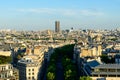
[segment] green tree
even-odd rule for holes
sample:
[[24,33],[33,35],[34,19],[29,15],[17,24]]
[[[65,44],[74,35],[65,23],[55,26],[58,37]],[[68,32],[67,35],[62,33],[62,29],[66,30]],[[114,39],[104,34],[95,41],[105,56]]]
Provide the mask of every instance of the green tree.
[[58,59],[59,56],[62,56],[62,63],[64,70],[64,79],[67,80],[77,80],[80,78],[78,77],[77,76],[77,72],[76,65],[72,62],[73,54],[74,44],[70,45],[66,45],[60,48],[56,48],[54,51],[54,52],[51,56],[49,64],[47,70],[47,78],[48,80],[52,80],[56,78],[56,73],[55,75],[56,71],[56,63]]
[[82,77],[81,76],[79,80],[91,80],[93,79],[88,76],[87,77],[85,76]]
[[0,64],[4,64],[12,62],[11,61],[11,57],[9,56],[0,56]]
[[72,71],[70,69],[66,71],[65,74],[65,80],[70,80],[71,78]]
[[55,72],[56,68],[55,69],[55,64],[51,64],[51,66],[50,64],[47,70],[49,72],[50,71],[51,72]]
[[48,72],[47,75],[47,80],[55,80],[55,74],[51,72]]

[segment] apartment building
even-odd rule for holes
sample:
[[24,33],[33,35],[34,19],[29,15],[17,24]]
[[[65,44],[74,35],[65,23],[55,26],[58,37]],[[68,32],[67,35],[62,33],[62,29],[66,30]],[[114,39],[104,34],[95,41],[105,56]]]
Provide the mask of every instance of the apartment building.
[[38,80],[40,76],[39,76],[41,69],[42,65],[43,64],[38,61],[38,56],[33,55],[29,55],[24,57],[20,60],[19,59],[17,66],[19,70],[19,74],[20,80]]
[[25,56],[20,60],[18,62],[17,66],[19,70],[19,74],[20,80],[40,80],[42,76],[43,68],[44,64],[44,60],[45,58],[44,57],[45,51],[46,53],[48,48],[45,46],[35,46],[31,48],[27,48],[26,51]]
[[92,69],[92,74],[91,75],[93,79],[93,80],[100,79],[100,80],[104,78],[104,80],[120,80],[120,64],[101,64],[97,66]]
[[44,53],[44,57],[47,61],[48,62],[49,62],[51,55],[54,51],[53,47],[48,47],[47,51]]
[[98,46],[88,47],[82,47],[81,50],[80,57],[85,57],[89,56],[92,57],[97,56],[101,56],[102,50],[102,49],[101,45],[96,45]]
[[0,80],[19,80],[19,75],[18,70],[14,68],[11,64],[1,64],[0,67]]

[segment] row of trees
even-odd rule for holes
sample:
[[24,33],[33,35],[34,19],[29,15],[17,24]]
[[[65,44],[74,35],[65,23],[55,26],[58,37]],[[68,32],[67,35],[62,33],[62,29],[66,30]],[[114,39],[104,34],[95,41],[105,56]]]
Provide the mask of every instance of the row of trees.
[[56,78],[56,65],[58,57],[58,54],[60,56],[61,54],[62,58],[62,64],[64,68],[64,74],[65,80],[69,80],[73,79],[74,80],[75,79],[76,80],[76,76],[77,74],[76,70],[75,65],[72,61],[73,55],[73,51],[74,45],[68,45],[64,46],[60,48],[55,49],[54,53],[52,54],[50,60],[47,70],[47,80],[55,80]]
[[48,67],[47,68],[47,80],[55,80],[56,78],[56,60],[58,56],[57,52],[56,54],[57,51],[55,50],[53,54],[51,56]]
[[79,80],[91,80],[93,79],[88,76],[87,77],[85,76],[82,77],[81,76]]
[[67,45],[60,48],[55,49],[54,53],[52,54],[50,60],[47,70],[47,80],[56,80],[56,68],[57,66],[56,65],[58,57],[59,56],[61,55],[62,57],[62,63],[64,70],[64,79],[67,80],[93,80],[89,77],[81,77],[79,78],[77,73],[77,69],[76,65],[73,61],[73,52],[74,54],[73,48],[74,50],[74,44],[70,45]]
[[65,80],[78,80],[77,74],[77,70],[76,65],[77,64],[73,63],[72,59],[73,61],[73,56],[74,50],[73,52],[74,46],[74,44],[70,45],[67,45],[61,48],[60,51],[62,53],[60,53],[62,56],[62,62],[64,69],[64,74]]
[[72,45],[66,45],[62,47],[57,50],[58,51],[56,52],[60,54],[64,57],[62,58],[67,57],[71,60],[73,59],[73,55],[74,51],[73,52],[74,46],[74,44],[70,44]]
[[64,69],[64,74],[65,80],[78,80],[77,77],[77,73],[75,64],[73,63],[71,59],[67,57],[63,57],[62,62]]
[[63,47],[58,49],[57,51],[59,52],[56,52],[62,55],[62,62],[64,69],[64,74],[65,80],[92,80],[92,77],[91,79],[88,75],[88,77],[84,76],[79,78],[78,76],[76,64],[74,63],[73,62],[73,56],[74,50],[73,52],[74,48],[74,44],[70,45],[63,46]]
[[11,62],[11,57],[9,56],[0,56],[0,64],[6,64]]

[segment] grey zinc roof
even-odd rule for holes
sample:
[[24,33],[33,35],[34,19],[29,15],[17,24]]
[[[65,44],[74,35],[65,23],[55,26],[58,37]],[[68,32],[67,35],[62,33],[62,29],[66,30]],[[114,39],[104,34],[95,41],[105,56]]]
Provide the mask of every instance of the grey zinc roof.
[[92,72],[92,75],[99,74],[106,75],[104,74],[111,75],[120,75],[120,72]]
[[90,61],[86,63],[91,67],[95,67],[101,64],[97,61],[96,60],[92,60],[94,61]]
[[95,67],[96,68],[107,68],[116,69],[120,69],[120,64],[101,64]]

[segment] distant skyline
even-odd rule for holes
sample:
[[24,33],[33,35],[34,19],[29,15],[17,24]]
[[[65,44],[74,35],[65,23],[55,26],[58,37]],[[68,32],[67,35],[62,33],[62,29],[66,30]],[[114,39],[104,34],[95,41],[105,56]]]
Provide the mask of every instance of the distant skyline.
[[112,29],[119,28],[120,26],[120,0],[1,0],[0,3],[0,29],[6,29],[25,30],[43,30],[50,29],[54,30],[55,24],[54,24],[56,20],[59,21],[60,21],[61,29],[69,29],[72,27],[75,29]]

